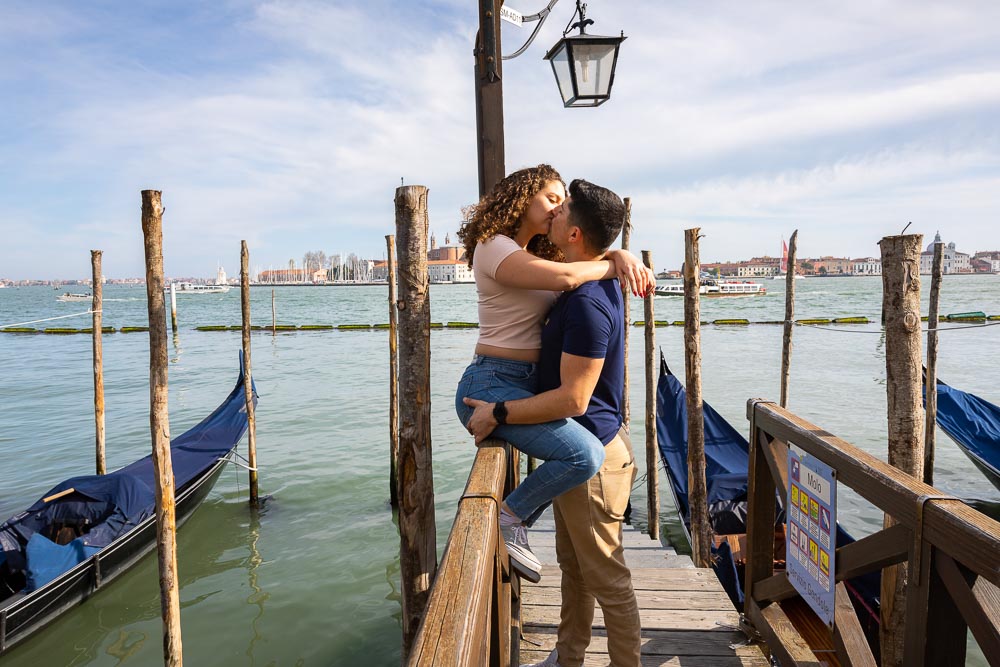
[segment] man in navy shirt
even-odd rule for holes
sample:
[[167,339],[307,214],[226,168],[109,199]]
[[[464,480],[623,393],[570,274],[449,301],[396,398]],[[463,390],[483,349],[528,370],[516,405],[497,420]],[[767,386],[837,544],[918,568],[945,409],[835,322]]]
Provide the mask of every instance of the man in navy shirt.
[[[533,397],[497,404],[465,399],[475,410],[468,427],[479,440],[494,430],[499,413],[506,423],[539,423],[571,416],[605,443],[605,462],[595,478],[555,498],[553,505],[556,527],[556,552],[562,574],[562,608],[556,648],[538,667],[580,667],[589,644],[596,600],[601,605],[607,627],[609,656],[614,667],[638,667],[640,658],[640,629],[638,609],[621,542],[622,521],[636,472],[630,442],[622,427],[622,404],[624,384],[624,317],[621,291],[616,279],[590,282],[559,296],[544,327],[539,365],[540,393]],[[568,261],[600,260],[620,232],[624,218],[624,203],[615,193],[580,179],[569,185],[569,195],[553,220],[548,238],[560,248]]]

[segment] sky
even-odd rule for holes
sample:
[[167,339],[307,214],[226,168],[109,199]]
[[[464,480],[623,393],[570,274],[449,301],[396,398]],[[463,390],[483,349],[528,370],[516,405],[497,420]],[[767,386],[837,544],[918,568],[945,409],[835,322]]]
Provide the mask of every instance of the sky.
[[[309,250],[383,258],[386,234],[394,233],[394,192],[401,182],[428,186],[430,227],[440,243],[459,228],[462,208],[478,199],[472,50],[477,23],[477,2],[360,0],[66,1],[2,0],[0,18],[0,279],[70,279],[90,276],[90,249],[102,249],[108,277],[144,276],[140,190],[163,191],[166,275],[213,277],[218,263],[238,274],[240,241],[248,240],[252,267],[286,266]],[[554,165],[566,179],[584,177],[632,199],[632,249],[651,249],[655,268],[678,268],[683,260],[683,230],[700,226],[703,262],[780,254],[781,240],[799,229],[798,255],[878,256],[878,239],[908,229],[930,242],[936,231],[964,252],[1000,249],[1000,4],[994,0],[841,0],[834,1],[590,0],[591,34],[624,34],[611,101],[597,109],[564,109],[544,53],[559,39],[575,5],[561,0],[527,52],[503,65],[507,171],[544,162]],[[504,24],[503,52],[519,48],[531,29]],[[545,0],[510,0],[509,6],[527,15],[544,8]]]

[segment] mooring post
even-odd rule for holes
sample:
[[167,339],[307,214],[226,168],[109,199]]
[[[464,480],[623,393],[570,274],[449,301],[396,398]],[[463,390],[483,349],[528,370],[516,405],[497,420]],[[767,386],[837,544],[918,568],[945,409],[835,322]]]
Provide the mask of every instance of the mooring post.
[[[885,343],[888,409],[888,463],[918,479],[923,477],[923,433],[920,296],[920,270],[921,235],[887,236],[880,241],[885,311]],[[880,636],[882,664],[888,666],[903,665],[907,575],[906,567],[897,565],[884,568],[881,583],[881,621]],[[896,522],[886,513],[883,526],[888,527]]]
[[797,247],[797,229],[792,234],[789,241],[788,254],[786,269],[786,286],[785,313],[783,337],[781,374],[780,395],[780,407],[787,408],[791,357],[792,349],[792,331],[794,324],[795,268]]
[[410,185],[397,188],[395,192],[395,214],[398,257],[399,298],[397,303],[399,324],[399,372],[400,394],[409,398],[400,404],[399,419],[400,436],[398,466],[399,484],[400,575],[401,583],[403,640],[402,663],[406,663],[429,597],[429,589],[437,570],[430,413],[430,308],[426,252],[428,231],[427,190],[426,186]]
[[[630,306],[631,294],[628,284],[622,286],[622,296],[624,312],[624,345],[623,349],[624,363],[623,422],[626,432],[630,432],[630,421],[631,417],[629,384],[630,380],[629,365],[628,361],[629,357],[630,315]],[[622,231],[622,250],[630,250],[631,220],[631,197],[624,197],[625,213]]]
[[391,507],[398,508],[398,463],[399,439],[398,356],[398,311],[397,306],[398,296],[396,268],[395,236],[386,234],[387,253],[389,325],[389,391],[390,395],[389,416],[390,471],[389,478]]
[[711,567],[712,530],[708,514],[707,494],[701,366],[700,318],[700,261],[699,240],[700,228],[685,229],[685,260],[683,269],[684,291],[686,402],[688,437],[688,454],[687,461],[689,490],[690,530],[692,540],[692,555],[696,567]]
[[940,293],[943,270],[943,242],[934,243],[931,286],[929,299],[925,388],[925,440],[923,481],[929,485],[933,485],[935,449],[936,445],[937,383],[936,369],[938,352],[938,328]]
[[175,494],[170,445],[168,410],[168,366],[162,247],[162,216],[161,191],[143,190],[142,194],[142,226],[144,241],[148,311],[150,370],[150,419],[155,488],[155,505],[157,532],[157,547],[163,631],[163,656],[166,667],[179,667],[182,663],[182,653],[176,535]]
[[172,331],[175,335],[178,331],[177,319],[176,296],[175,283],[171,282],[170,287],[171,318]]
[[102,320],[103,299],[102,270],[102,250],[92,250],[92,340],[94,387],[96,474],[101,475],[106,474],[105,407],[103,371]]
[[248,449],[249,487],[249,503],[251,507],[259,507],[259,501],[255,421],[255,411],[253,401],[251,361],[251,343],[250,339],[251,323],[249,267],[249,255],[247,241],[241,240],[241,299],[242,321],[242,345],[244,365],[244,388],[246,409],[248,421]]
[[272,323],[272,335],[275,336],[276,334],[276,320],[275,297],[275,291],[272,286],[271,295],[271,301]]
[[[656,428],[656,400],[657,370],[655,346],[654,294],[650,293],[644,296],[645,371],[646,407],[645,421],[646,445],[645,451],[646,459],[648,515],[649,536],[655,540],[659,539],[659,523],[658,456]],[[643,250],[641,254],[645,265],[654,272],[651,251]]]

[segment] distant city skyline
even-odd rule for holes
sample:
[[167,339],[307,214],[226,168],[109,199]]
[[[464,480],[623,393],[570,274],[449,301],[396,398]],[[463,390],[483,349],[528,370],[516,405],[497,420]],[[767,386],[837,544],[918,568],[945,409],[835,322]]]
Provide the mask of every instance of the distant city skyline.
[[[210,276],[216,265],[239,267],[240,239],[248,240],[252,266],[278,266],[308,248],[330,248],[371,258],[383,257],[384,235],[394,233],[394,190],[400,183],[428,185],[430,228],[454,233],[463,208],[478,198],[471,52],[477,25],[476,5],[465,0],[333,0],[241,0],[216,4],[135,2],[103,4],[11,0],[0,5],[0,97],[0,276],[7,278],[87,277],[90,249],[101,249],[109,276],[143,276],[140,190],[163,190],[165,272],[172,276]],[[773,253],[797,227],[800,255],[877,256],[877,239],[908,229],[930,239],[937,230],[966,251],[1000,248],[1000,3],[986,0],[939,3],[845,0],[834,7],[805,3],[671,3],[639,1],[591,3],[594,34],[625,34],[612,99],[598,109],[563,109],[544,51],[559,37],[573,4],[560,2],[526,54],[503,64],[507,171],[547,161],[569,179],[582,176],[632,198],[633,248],[652,250],[657,267],[681,265],[684,228],[702,228],[701,256],[714,259]],[[503,24],[504,53],[515,51],[531,29]]]

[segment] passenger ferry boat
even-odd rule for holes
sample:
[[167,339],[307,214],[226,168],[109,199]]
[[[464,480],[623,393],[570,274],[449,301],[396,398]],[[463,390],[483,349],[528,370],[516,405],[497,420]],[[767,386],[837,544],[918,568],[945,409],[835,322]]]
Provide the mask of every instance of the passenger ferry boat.
[[57,297],[57,301],[64,302],[78,302],[91,301],[93,298],[91,294],[85,293],[73,293],[67,292]]
[[[216,282],[213,284],[196,284],[188,282],[178,282],[173,284],[176,293],[180,294],[189,293],[209,294],[216,293],[227,293],[231,288],[227,281],[227,274],[220,265],[217,272]],[[169,285],[164,288],[165,292],[171,291]]]
[[[706,279],[701,282],[699,293],[703,296],[715,297],[757,296],[766,294],[766,289],[760,284],[748,281]],[[684,285],[682,283],[655,287],[656,296],[684,296]]]

